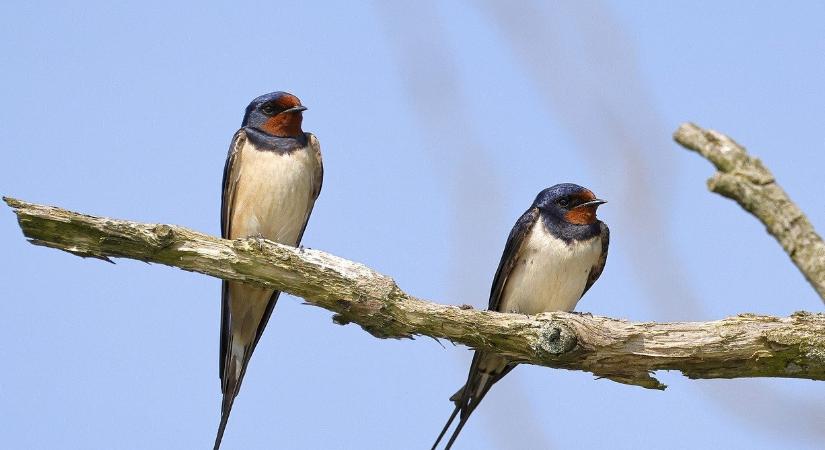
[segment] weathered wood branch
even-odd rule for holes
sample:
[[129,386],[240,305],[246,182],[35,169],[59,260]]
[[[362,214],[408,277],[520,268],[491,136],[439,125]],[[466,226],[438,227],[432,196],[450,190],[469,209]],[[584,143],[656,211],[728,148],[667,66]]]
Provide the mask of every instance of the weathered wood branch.
[[708,187],[711,191],[734,200],[763,223],[770,234],[777,240],[793,262],[825,302],[825,244],[801,209],[793,202],[779,185],[770,171],[756,158],[749,156],[745,148],[726,135],[712,130],[707,130],[691,123],[684,123],[674,134],[674,140],[687,149],[695,151],[710,161],[718,171],[708,181]]
[[650,375],[655,370],[678,370],[692,378],[786,377],[825,380],[825,314],[798,313],[786,318],[742,315],[712,322],[642,323],[571,313],[549,313],[533,316],[497,313],[431,303],[403,293],[392,279],[357,263],[315,249],[298,249],[258,239],[225,240],[173,225],[148,224],[84,215],[59,208],[33,204],[9,198],[3,198],[16,214],[24,235],[34,244],[60,249],[82,257],[102,258],[123,257],[168,265],[221,278],[265,285],[302,297],[313,304],[334,312],[338,324],[355,323],[378,338],[400,338],[425,335],[507,355],[517,361],[550,367],[586,371],[618,382],[661,389],[665,387]]

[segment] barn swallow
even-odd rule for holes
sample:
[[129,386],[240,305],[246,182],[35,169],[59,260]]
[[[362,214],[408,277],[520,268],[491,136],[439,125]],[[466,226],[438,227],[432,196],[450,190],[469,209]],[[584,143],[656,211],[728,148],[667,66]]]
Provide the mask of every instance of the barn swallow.
[[[221,214],[221,230],[223,239],[257,237],[292,246],[299,244],[322,185],[323,169],[319,144],[315,136],[302,131],[302,112],[307,109],[296,96],[283,92],[273,92],[254,99],[247,107],[241,126],[232,139],[224,169]],[[262,334],[279,296],[278,291],[233,281],[222,281],[221,337],[220,342],[220,377],[223,396],[221,419],[214,445],[215,450],[219,448],[234,400],[238,393],[251,356]]]
[[[609,240],[609,228],[596,218],[596,209],[606,201],[597,198],[590,190],[574,184],[557,184],[540,192],[528,210],[520,217],[511,231],[492,284],[488,310],[509,313],[534,314],[551,311],[572,311],[580,299],[600,276],[606,263]],[[492,386],[514,368],[516,364],[499,355],[482,351],[475,351],[466,384],[449,399],[455,403],[455,408],[432,448],[435,449],[456,417],[460,413],[459,422],[445,448],[450,449],[469,417]]]

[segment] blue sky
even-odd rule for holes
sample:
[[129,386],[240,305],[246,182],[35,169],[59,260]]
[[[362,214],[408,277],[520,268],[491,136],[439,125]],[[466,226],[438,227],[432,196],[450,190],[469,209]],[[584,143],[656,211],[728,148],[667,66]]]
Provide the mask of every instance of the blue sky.
[[[324,186],[303,243],[365,264],[394,277],[407,292],[443,303],[483,305],[509,229],[540,189],[559,182],[579,182],[611,202],[599,211],[612,230],[610,257],[603,277],[579,304],[579,310],[634,320],[711,320],[742,312],[787,315],[796,310],[823,311],[823,304],[763,227],[733,203],[705,190],[710,164],[673,144],[670,135],[686,119],[726,132],[761,158],[816,226],[825,224],[821,170],[825,157],[822,126],[825,122],[825,6],[814,1],[771,5],[748,2],[571,2],[563,4],[425,1],[407,5],[399,2],[271,2],[222,4],[7,2],[0,5],[0,82],[1,194],[99,215],[181,225],[218,235],[221,173],[228,144],[250,99],[273,90],[290,90],[309,106],[303,126],[321,141],[326,169]],[[26,244],[9,211],[0,216],[1,263],[0,345],[0,430],[9,448],[78,449],[209,448],[219,419],[218,344],[219,280],[128,260],[112,265]],[[452,410],[447,399],[464,380],[472,352],[426,339],[380,342],[354,326],[333,326],[328,312],[283,295],[253,359],[224,440],[224,448],[344,449],[427,448]],[[662,393],[595,379],[589,374],[521,366],[496,386],[461,433],[460,448],[627,448],[652,447],[817,448],[825,437],[825,390],[816,382],[801,380],[688,380],[675,373],[658,374],[670,387]]]

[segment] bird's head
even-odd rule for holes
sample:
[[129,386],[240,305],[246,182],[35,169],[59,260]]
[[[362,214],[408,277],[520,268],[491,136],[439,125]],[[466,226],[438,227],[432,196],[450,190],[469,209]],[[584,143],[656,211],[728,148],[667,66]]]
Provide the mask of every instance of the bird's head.
[[254,99],[248,106],[241,127],[249,127],[257,129],[271,135],[281,137],[296,137],[304,134],[301,128],[302,118],[302,111],[307,109],[295,95],[280,91],[263,95]]
[[540,210],[558,219],[574,225],[591,225],[597,221],[596,212],[597,208],[606,201],[598,199],[591,191],[581,186],[570,183],[564,183],[555,185],[540,192],[533,203]]

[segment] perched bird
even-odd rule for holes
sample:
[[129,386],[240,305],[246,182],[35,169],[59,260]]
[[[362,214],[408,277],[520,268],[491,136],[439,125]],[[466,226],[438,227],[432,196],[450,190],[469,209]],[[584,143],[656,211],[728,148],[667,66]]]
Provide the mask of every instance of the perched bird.
[[[606,263],[609,240],[609,228],[596,218],[596,209],[606,201],[598,199],[590,190],[577,185],[567,183],[553,186],[540,192],[529,209],[518,219],[509,236],[492,284],[488,310],[511,313],[534,314],[551,311],[572,311],[580,299],[600,276]],[[455,403],[455,408],[432,448],[436,448],[457,415],[461,418],[445,448],[451,447],[469,417],[492,386],[514,368],[515,364],[498,355],[482,351],[475,351],[466,384],[449,399]]]
[[[223,239],[257,237],[292,246],[299,244],[322,185],[323,170],[319,143],[314,135],[302,131],[302,112],[307,109],[296,96],[284,92],[274,92],[256,98],[247,106],[241,127],[233,136],[224,170],[221,215],[221,230]],[[220,351],[220,377],[223,396],[221,419],[214,445],[215,450],[219,448],[234,400],[238,393],[250,358],[262,334],[280,293],[271,289],[223,280]]]

